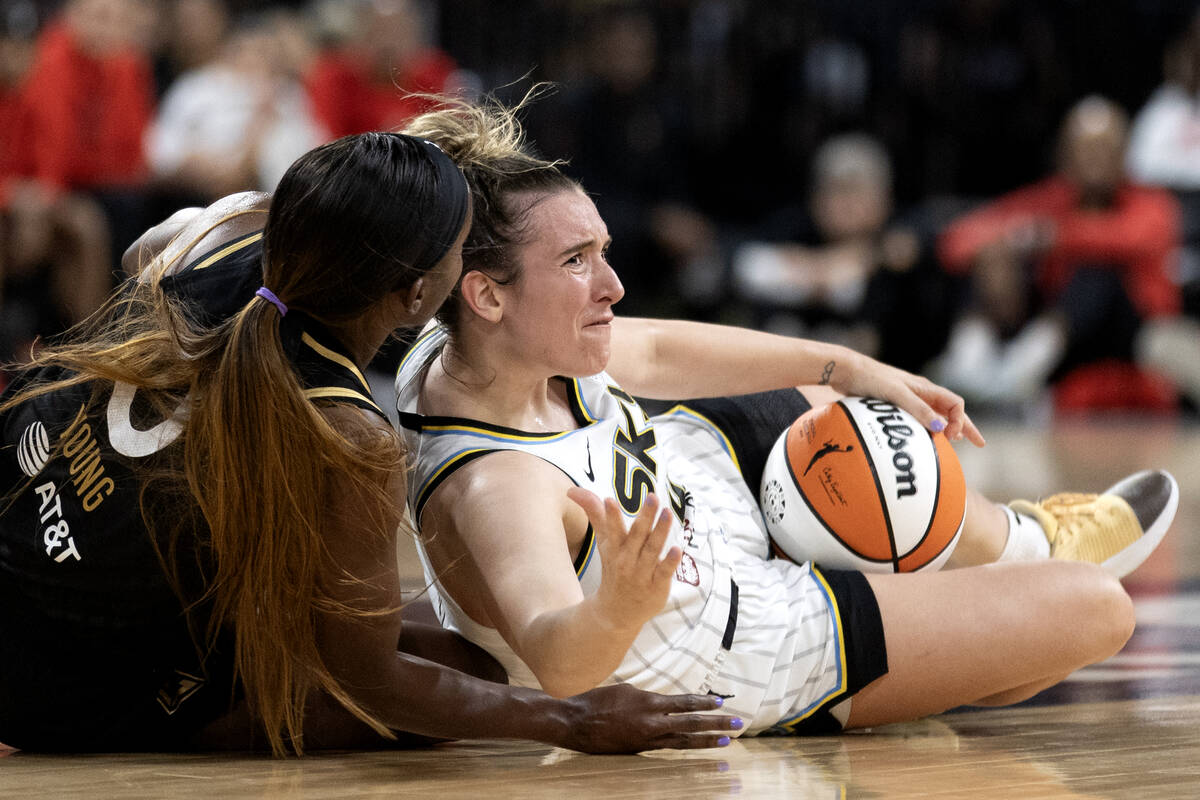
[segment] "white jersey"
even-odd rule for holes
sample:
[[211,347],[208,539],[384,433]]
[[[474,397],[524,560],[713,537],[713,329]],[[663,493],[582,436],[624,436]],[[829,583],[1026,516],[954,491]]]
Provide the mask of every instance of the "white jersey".
[[[836,640],[836,624],[827,620],[828,588],[814,581],[808,567],[767,559],[768,541],[756,502],[740,477],[731,448],[714,426],[681,406],[653,419],[605,373],[564,381],[577,429],[554,433],[531,433],[462,418],[417,415],[415,411],[426,368],[445,342],[445,329],[433,328],[420,339],[402,362],[397,379],[397,402],[413,469],[409,484],[410,508],[418,527],[428,498],[456,469],[474,459],[500,450],[526,453],[556,466],[575,484],[616,500],[629,520],[634,517],[651,491],[667,501],[674,520],[669,543],[681,547],[683,555],[664,610],[646,624],[607,683],[628,682],[642,689],[667,693],[716,693],[728,697],[724,709],[742,716],[750,733],[792,716],[797,698],[813,708],[835,695],[841,672],[836,644],[828,654],[825,639]],[[422,548],[420,552],[436,613],[443,625],[486,649],[507,669],[511,684],[539,687],[535,676],[494,629],[477,624],[442,590]],[[590,528],[574,565],[585,595],[599,588],[603,566]],[[787,679],[795,655],[806,659],[800,690]],[[796,637],[800,623],[818,628]],[[811,654],[819,651],[821,661],[813,668]]]

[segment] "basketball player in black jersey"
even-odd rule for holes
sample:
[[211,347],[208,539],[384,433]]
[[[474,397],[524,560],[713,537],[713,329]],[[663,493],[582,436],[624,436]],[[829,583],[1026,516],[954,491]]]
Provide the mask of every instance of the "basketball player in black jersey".
[[[22,749],[107,751],[269,746],[273,750],[385,746],[402,730],[426,737],[524,737],[591,752],[715,746],[730,719],[681,712],[712,711],[720,701],[698,696],[662,697],[616,686],[564,700],[479,679],[396,646],[502,681],[488,659],[444,633],[401,624],[395,541],[404,532],[404,452],[363,380],[362,368],[394,329],[425,323],[458,279],[470,202],[462,172],[429,141],[397,134],[362,134],[318,148],[297,161],[283,178],[268,211],[264,196],[237,196],[167,221],[132,253],[137,273],[89,326],[67,342],[44,350],[0,400],[0,741]],[[512,146],[499,131],[488,147]]]

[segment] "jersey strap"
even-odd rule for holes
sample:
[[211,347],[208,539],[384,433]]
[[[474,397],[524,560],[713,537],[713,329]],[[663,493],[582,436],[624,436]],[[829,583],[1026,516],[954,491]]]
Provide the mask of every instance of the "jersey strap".
[[465,450],[457,453],[446,460],[434,470],[427,481],[417,488],[413,512],[414,519],[419,526],[422,513],[425,506],[434,491],[458,469],[476,458],[498,451],[490,448],[479,448]]
[[[354,362],[345,353],[345,348],[321,326],[306,317],[298,330],[287,324],[280,329],[285,341],[285,348],[298,374],[306,397],[310,400],[328,400],[350,404],[373,412],[386,419],[386,415],[374,400],[368,381]],[[287,322],[291,322],[290,314]]]
[[[197,270],[205,269],[259,242],[262,238],[264,232],[260,230],[234,239],[230,242],[220,245],[197,258],[183,267],[177,274]],[[256,259],[261,257],[261,245],[253,251],[252,257]]]

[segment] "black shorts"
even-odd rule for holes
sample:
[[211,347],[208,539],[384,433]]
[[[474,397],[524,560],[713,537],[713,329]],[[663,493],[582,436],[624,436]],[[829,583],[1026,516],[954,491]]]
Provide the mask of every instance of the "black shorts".
[[223,639],[202,663],[185,628],[147,626],[136,629],[103,631],[48,618],[13,592],[0,592],[4,613],[0,615],[0,742],[24,750],[44,752],[142,752],[186,750],[196,733],[226,712],[240,699],[233,685],[232,642]]

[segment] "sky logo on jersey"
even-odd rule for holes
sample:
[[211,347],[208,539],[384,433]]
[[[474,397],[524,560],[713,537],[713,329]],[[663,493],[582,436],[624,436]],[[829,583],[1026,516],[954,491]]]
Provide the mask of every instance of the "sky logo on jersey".
[[[657,445],[655,432],[648,419],[634,400],[619,389],[609,386],[609,392],[620,401],[618,405],[625,419],[624,427],[617,425],[614,431],[613,448],[613,484],[617,501],[627,515],[634,516],[640,510],[646,495],[654,491],[658,465],[651,453]],[[646,427],[638,428],[633,411],[638,411]]]
[[20,439],[17,451],[18,464],[22,472],[28,477],[35,477],[42,469],[48,461],[50,456],[49,439],[44,425],[40,421],[36,421],[27,426]]

